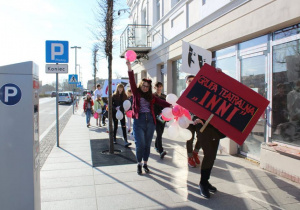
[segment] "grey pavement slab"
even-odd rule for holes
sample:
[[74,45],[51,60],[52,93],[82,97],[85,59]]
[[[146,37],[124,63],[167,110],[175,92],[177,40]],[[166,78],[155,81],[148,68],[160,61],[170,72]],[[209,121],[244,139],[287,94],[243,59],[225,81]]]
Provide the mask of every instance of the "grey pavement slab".
[[58,201],[46,202],[42,202],[41,208],[44,210],[88,210],[97,210],[97,202],[95,198],[86,198],[84,199],[77,199]]
[[[218,188],[218,192],[212,194],[210,199],[203,198],[199,194],[200,167],[190,168],[187,165],[185,142],[179,139],[172,140],[164,136],[164,147],[168,153],[162,161],[152,146],[149,162],[150,174],[136,175],[136,164],[119,165],[111,166],[92,167],[90,140],[108,138],[106,127],[100,128],[93,126],[87,129],[84,118],[79,113],[71,117],[60,137],[61,148],[54,147],[41,170],[41,183],[42,209],[47,210],[51,209],[56,210],[65,209],[80,210],[109,209],[220,209],[224,210],[241,209],[300,209],[300,185],[260,169],[259,166],[243,159],[225,154],[218,154],[211,176],[210,182]],[[133,144],[130,149],[135,155],[135,147],[134,142],[130,140]],[[122,138],[121,128],[118,135]],[[202,151],[199,158],[203,158]],[[91,124],[96,124],[93,119]]]

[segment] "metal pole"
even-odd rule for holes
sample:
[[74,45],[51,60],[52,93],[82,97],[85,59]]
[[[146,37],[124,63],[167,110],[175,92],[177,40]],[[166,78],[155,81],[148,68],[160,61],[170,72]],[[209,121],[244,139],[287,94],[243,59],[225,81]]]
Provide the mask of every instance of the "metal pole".
[[58,73],[56,73],[56,129],[57,143],[57,147],[59,147],[59,110],[58,103],[59,99],[58,86]]
[[77,46],[75,49],[75,74],[77,74]]

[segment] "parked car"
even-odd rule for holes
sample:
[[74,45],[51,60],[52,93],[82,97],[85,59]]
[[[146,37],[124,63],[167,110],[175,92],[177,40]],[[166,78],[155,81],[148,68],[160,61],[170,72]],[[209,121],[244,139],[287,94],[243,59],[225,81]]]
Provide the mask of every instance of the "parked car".
[[72,95],[70,92],[60,92],[59,94],[59,98],[58,103],[64,102],[65,103],[71,103],[73,102]]
[[56,93],[57,92],[53,91],[51,93],[51,98],[54,97],[56,97]]

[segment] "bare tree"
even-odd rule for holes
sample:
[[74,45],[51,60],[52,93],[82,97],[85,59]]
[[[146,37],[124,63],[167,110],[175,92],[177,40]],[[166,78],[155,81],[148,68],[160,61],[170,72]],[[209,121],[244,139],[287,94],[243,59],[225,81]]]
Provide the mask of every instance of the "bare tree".
[[113,33],[114,11],[114,0],[98,0],[98,6],[96,14],[97,27],[96,31],[92,32],[98,42],[95,46],[96,46],[93,51],[94,65],[94,81],[97,70],[96,70],[96,53],[97,53],[96,49],[103,49],[104,55],[108,62],[108,79],[109,83],[108,85],[109,89],[108,94],[109,121],[108,125],[109,129],[109,151],[112,155],[114,152],[113,136],[112,117],[112,65],[113,55],[112,51],[113,47]]
[[93,50],[93,65],[94,69],[93,70],[94,86],[96,89],[96,79],[98,70],[97,67],[97,60],[98,62],[97,57],[97,53],[99,49],[99,45],[98,44],[94,44],[93,48],[92,52]]

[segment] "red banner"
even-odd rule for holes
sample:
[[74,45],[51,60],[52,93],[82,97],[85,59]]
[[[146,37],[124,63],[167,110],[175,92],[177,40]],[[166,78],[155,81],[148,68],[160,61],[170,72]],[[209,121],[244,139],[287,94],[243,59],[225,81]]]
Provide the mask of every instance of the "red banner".
[[215,68],[207,64],[205,64],[195,77],[193,81],[177,101],[177,103],[190,111],[202,119],[207,120],[212,113],[214,116],[210,122],[210,123],[224,134],[240,145],[241,146],[265,110],[269,103],[269,101],[259,94],[236,80],[221,72],[216,72]]

